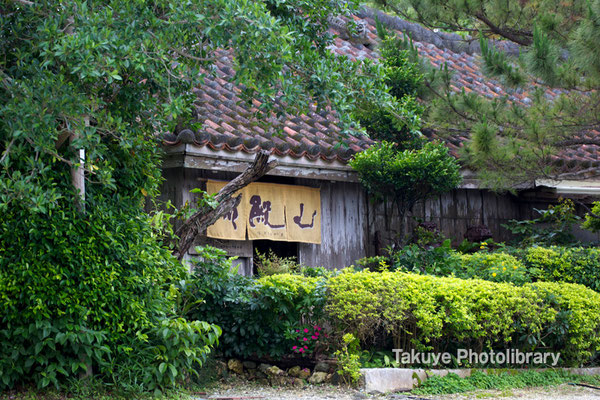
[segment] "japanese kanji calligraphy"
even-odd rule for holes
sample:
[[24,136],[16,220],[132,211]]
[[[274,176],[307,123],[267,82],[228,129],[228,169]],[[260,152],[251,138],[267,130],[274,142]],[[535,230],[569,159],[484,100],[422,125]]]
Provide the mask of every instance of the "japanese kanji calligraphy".
[[[240,191],[242,199],[239,205],[208,228],[207,236],[212,238],[236,240],[248,240],[264,239],[321,244],[321,216],[320,189],[301,186],[285,185],[258,182],[249,185]],[[207,181],[207,193],[215,193],[224,186],[227,182]]]

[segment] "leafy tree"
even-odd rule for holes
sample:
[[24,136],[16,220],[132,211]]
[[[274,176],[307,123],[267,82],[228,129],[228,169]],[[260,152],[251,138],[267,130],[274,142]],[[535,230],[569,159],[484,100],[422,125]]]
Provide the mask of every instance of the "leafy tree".
[[370,195],[379,200],[391,200],[397,208],[400,222],[400,236],[403,232],[405,214],[418,202],[453,189],[460,183],[461,179],[459,166],[454,157],[449,154],[447,149],[442,143],[428,142],[421,148],[398,151],[395,144],[383,141],[356,155],[349,163],[358,172],[360,181]]
[[404,110],[409,110],[414,117],[410,119],[365,100],[360,105],[357,112],[358,119],[370,135],[381,142],[354,157],[349,163],[358,173],[360,181],[374,200],[392,201],[397,208],[400,225],[398,240],[402,241],[406,213],[418,202],[455,188],[460,181],[459,165],[443,145],[436,143],[427,143],[419,130],[423,108],[416,100],[417,95],[423,96],[425,74],[419,63],[417,51],[409,41],[391,35],[382,24],[376,21],[378,34],[382,40],[379,50],[381,64],[384,68],[384,80],[395,100],[402,104]]
[[401,106],[402,114],[383,105],[374,103],[372,99],[364,99],[357,108],[356,117],[369,135],[374,139],[394,142],[405,148],[413,147],[420,134],[418,130],[421,121],[422,107],[417,101],[416,97],[422,88],[423,76],[416,62],[416,54],[406,49],[407,45],[402,39],[392,36],[386,31],[384,26],[378,22],[377,24],[379,35],[382,41],[379,47],[380,57],[379,62],[383,66],[384,82],[390,89],[390,93]]
[[[486,72],[502,81],[511,90],[530,90],[532,102],[526,107],[514,103],[508,98],[488,99],[473,93],[454,93],[450,86],[450,76],[443,71],[445,86],[436,93],[438,100],[433,103],[426,117],[427,125],[442,134],[467,133],[470,138],[463,159],[477,169],[484,180],[495,188],[507,188],[539,178],[555,178],[564,171],[556,159],[558,152],[566,146],[600,145],[600,139],[584,134],[599,127],[600,37],[600,1],[573,0],[567,4],[558,0],[526,1],[511,0],[504,2],[481,0],[465,2],[450,2],[439,0],[377,0],[378,4],[408,19],[416,20],[427,27],[482,36],[480,44]],[[512,45],[504,52],[497,50],[489,39],[500,39]],[[561,89],[562,93],[555,99],[548,99],[545,94],[546,88]]]
[[[0,389],[31,381],[41,386],[60,383],[86,370],[113,384],[141,389],[160,388],[184,377],[194,360],[201,361],[218,337],[218,328],[176,318],[174,280],[185,279],[185,271],[162,249],[142,205],[157,194],[160,177],[159,133],[173,130],[192,115],[193,89],[202,82],[215,62],[229,55],[235,74],[232,83],[243,85],[245,99],[256,98],[262,103],[259,113],[298,113],[313,105],[333,108],[348,133],[357,125],[350,119],[358,98],[367,98],[392,110],[399,108],[382,79],[381,65],[337,58],[326,49],[333,37],[327,32],[329,16],[349,13],[357,4],[327,0],[197,0],[105,1],[9,0],[0,4],[0,247]],[[177,335],[186,341],[172,341]]]

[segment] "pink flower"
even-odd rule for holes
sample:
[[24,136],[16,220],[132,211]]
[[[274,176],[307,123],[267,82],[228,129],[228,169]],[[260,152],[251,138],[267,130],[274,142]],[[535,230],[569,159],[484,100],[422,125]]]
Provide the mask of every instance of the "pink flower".
[[308,333],[309,331],[308,327],[307,329],[306,327],[304,330],[304,333]]
[[307,341],[309,340],[305,337],[304,336],[303,341]]
[[301,331],[298,329],[295,331],[298,333]]
[[301,352],[301,353],[305,351],[305,349],[301,348],[300,347],[299,352]]
[[293,346],[292,349],[295,350],[297,349],[297,346]]
[[304,349],[308,349],[308,345],[307,347],[305,344]]
[[318,339],[318,337],[314,335],[310,337],[314,340]]
[[320,331],[321,329],[322,328],[317,325],[315,325],[314,328],[315,330]]

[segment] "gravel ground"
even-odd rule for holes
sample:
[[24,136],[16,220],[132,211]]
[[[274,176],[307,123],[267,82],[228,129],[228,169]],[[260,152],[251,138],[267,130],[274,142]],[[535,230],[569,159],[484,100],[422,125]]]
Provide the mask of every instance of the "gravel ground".
[[564,385],[548,388],[519,389],[504,391],[480,391],[458,395],[433,395],[417,396],[400,394],[376,395],[368,395],[359,391],[330,386],[308,386],[300,389],[263,387],[249,384],[234,384],[232,385],[223,385],[217,389],[209,391],[207,395],[192,397],[196,400],[213,399],[244,400],[248,399],[265,400],[458,400],[481,399],[526,400],[573,400],[600,399],[600,390],[576,386]]

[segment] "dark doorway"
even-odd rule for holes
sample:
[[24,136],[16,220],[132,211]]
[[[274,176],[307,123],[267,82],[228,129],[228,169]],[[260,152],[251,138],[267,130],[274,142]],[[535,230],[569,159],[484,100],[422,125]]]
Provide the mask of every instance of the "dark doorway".
[[[254,240],[253,242],[254,256],[258,252],[264,255],[269,254],[271,250],[277,257],[282,258],[288,258],[293,257],[297,263],[298,259],[299,251],[297,242],[274,241],[268,240]],[[254,274],[258,273],[256,272],[256,263],[254,266]]]

